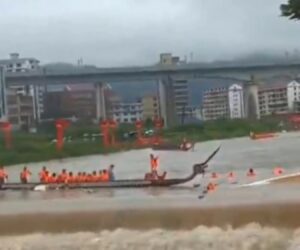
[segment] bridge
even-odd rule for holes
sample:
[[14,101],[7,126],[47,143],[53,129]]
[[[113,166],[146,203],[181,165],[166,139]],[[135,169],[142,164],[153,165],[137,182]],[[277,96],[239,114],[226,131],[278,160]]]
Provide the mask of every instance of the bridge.
[[284,75],[294,77],[299,76],[300,72],[300,63],[287,63],[285,64],[238,65],[213,65],[193,64],[175,65],[167,66],[163,65],[159,66],[143,67],[111,68],[83,70],[78,67],[78,71],[70,72],[50,72],[44,69],[32,72],[18,73],[6,73],[6,83],[8,86],[15,85],[42,85],[65,84],[110,82],[131,81],[159,80],[167,78],[179,78],[189,80],[193,79],[206,78],[232,79],[239,81],[249,81],[254,74],[259,79],[269,78],[278,75]]
[[[250,81],[253,75],[258,79],[262,79],[277,76],[289,76],[296,79],[300,74],[300,63],[284,63],[282,64],[239,65],[225,64],[227,65],[205,64],[162,65],[147,67],[108,68],[104,69],[92,68],[88,69],[78,67],[78,70],[71,72],[54,72],[48,71],[43,68],[39,70],[30,72],[18,73],[6,73],[4,78],[0,79],[0,91],[2,84],[2,96],[0,92],[0,117],[1,115],[1,108],[4,115],[6,113],[5,92],[3,86],[24,85],[31,85],[36,86],[40,85],[71,84],[76,84],[91,83],[95,84],[96,102],[96,118],[105,117],[105,100],[102,83],[110,83],[123,81],[128,82],[133,81],[141,83],[148,80],[161,82],[160,86],[162,95],[164,101],[161,101],[162,116],[164,117],[166,126],[170,124],[175,124],[174,111],[174,101],[172,97],[172,81],[176,79],[193,80],[202,78],[227,79],[231,79],[240,82],[245,82]],[[35,95],[35,103],[37,103],[37,95]]]

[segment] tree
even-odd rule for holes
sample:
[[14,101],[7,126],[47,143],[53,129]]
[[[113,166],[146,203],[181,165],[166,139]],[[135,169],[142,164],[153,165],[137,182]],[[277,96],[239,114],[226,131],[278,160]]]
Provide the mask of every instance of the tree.
[[286,4],[282,4],[280,7],[282,15],[282,16],[289,17],[289,19],[295,19],[300,20],[300,0],[288,0],[288,3]]

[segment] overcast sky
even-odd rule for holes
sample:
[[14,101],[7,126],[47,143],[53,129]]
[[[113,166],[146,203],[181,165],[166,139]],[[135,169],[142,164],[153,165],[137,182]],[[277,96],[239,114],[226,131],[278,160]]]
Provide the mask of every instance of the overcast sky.
[[75,63],[78,58],[82,57],[85,64],[95,64],[99,66],[114,66],[152,64],[158,61],[159,52],[171,52],[180,56],[194,54],[194,60],[203,61],[222,59],[230,59],[240,55],[258,51],[276,51],[281,53],[288,49],[300,48],[300,22],[286,20],[280,16],[279,5],[287,0],[12,0],[0,0],[0,58],[5,58],[11,52],[18,52],[23,56],[31,56],[40,59],[43,63],[61,61]]

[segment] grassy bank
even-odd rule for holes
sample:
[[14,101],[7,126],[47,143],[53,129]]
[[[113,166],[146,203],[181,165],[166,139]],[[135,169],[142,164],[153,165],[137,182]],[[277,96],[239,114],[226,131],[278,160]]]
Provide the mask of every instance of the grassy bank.
[[[37,134],[32,134],[17,132],[13,133],[13,147],[10,151],[5,149],[2,134],[0,138],[0,164],[9,165],[21,163],[44,161],[52,159],[56,159],[81,156],[95,154],[105,154],[118,151],[131,149],[136,147],[133,142],[134,138],[129,139],[125,141],[121,139],[124,132],[134,130],[134,127],[126,126],[121,126],[118,131],[118,139],[124,143],[123,148],[106,149],[103,147],[100,135],[95,135],[94,140],[91,140],[91,134],[96,134],[100,132],[97,126],[80,126],[71,126],[66,133],[66,137],[72,137],[72,142],[66,142],[62,152],[57,152],[55,148],[55,143],[50,143],[55,137],[55,131],[53,128],[47,129],[40,129]],[[277,119],[266,119],[258,121],[236,120],[223,120],[207,122],[200,125],[191,125],[181,126],[163,131],[163,135],[169,142],[177,143],[181,141],[184,136],[195,142],[215,139],[221,139],[245,136],[249,135],[249,131],[260,132],[278,131],[284,128],[278,126],[279,122]],[[90,136],[83,136],[87,134]]]

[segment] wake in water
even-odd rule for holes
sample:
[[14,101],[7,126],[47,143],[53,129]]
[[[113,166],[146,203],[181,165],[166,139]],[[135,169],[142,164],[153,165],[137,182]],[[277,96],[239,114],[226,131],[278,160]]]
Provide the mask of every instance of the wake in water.
[[7,250],[41,250],[54,249],[77,250],[81,249],[88,250],[104,249],[111,250],[151,250],[164,250],[168,249],[177,250],[192,250],[197,249],[202,250],[296,250],[300,249],[300,229],[294,230],[281,230],[273,228],[263,227],[258,224],[248,224],[250,225],[236,229],[229,227],[223,229],[219,227],[214,227],[210,228],[202,226],[196,228],[192,230],[176,231],[164,230],[160,229],[140,231],[135,230],[119,229],[112,231],[102,231],[99,233],[89,233],[81,232],[69,234],[34,234],[22,236],[10,236],[0,237],[0,249]]

